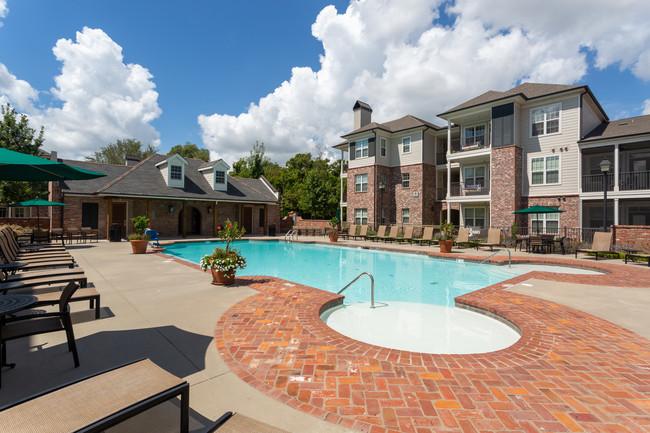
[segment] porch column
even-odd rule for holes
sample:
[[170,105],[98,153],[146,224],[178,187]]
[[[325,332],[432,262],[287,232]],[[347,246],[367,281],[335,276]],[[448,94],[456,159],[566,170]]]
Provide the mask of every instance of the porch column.
[[614,226],[619,225],[619,198],[615,198],[613,201],[614,211],[614,217],[613,224]]
[[[619,181],[620,161],[620,153],[619,144],[615,144],[614,153],[614,191],[619,191]],[[617,215],[617,211],[615,209],[615,224],[619,223],[618,222]]]
[[183,238],[186,237],[186,224],[187,216],[186,201],[182,199],[182,205],[181,210],[182,214],[181,223],[181,235]]
[[[344,180],[343,176],[344,172],[344,150],[341,149],[341,157],[340,178],[340,201],[339,205],[340,209],[340,215],[341,225],[343,222],[342,218],[343,216],[343,207],[342,202],[343,204],[344,183],[343,185]],[[345,178],[345,182],[347,182],[347,178]]]
[[263,231],[263,235],[268,235],[268,205],[266,204],[265,203],[263,208],[264,210],[264,218]]
[[217,202],[213,202],[215,203],[212,203],[213,209],[212,216],[213,214],[213,237],[216,237],[218,232],[217,227],[217,208],[218,210]]
[[106,219],[107,217],[106,236],[106,240],[110,240],[109,231],[110,233],[110,227],[112,223],[112,197],[108,197],[107,200],[107,212]]
[[448,120],[447,141],[447,189],[446,198],[447,206],[447,221],[451,221],[451,204],[449,200],[450,194],[451,180],[450,182],[451,176],[451,165],[450,161],[451,149],[451,122],[452,121]]
[[152,201],[151,199],[147,199],[147,215],[146,213],[147,218],[151,219],[152,209]]

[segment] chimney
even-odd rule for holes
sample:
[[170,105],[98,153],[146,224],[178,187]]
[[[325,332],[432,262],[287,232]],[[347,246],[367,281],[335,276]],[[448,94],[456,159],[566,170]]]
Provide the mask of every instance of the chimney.
[[133,166],[137,165],[140,161],[140,157],[136,155],[132,155],[126,154],[125,156],[126,162],[125,166]]
[[354,123],[353,130],[356,130],[370,123],[371,123],[371,117],[372,109],[367,103],[357,100],[354,105],[353,109],[354,117]]
[[54,161],[58,161],[57,156],[57,151],[51,151],[50,154],[50,160]]

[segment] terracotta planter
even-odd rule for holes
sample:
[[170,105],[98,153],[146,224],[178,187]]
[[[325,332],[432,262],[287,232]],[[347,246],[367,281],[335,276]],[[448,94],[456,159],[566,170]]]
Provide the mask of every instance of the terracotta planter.
[[337,231],[334,230],[329,232],[329,236],[330,242],[337,242],[339,236],[338,231]]
[[440,251],[442,253],[450,253],[452,250],[454,240],[452,239],[448,240],[441,240],[439,241]]
[[149,241],[146,239],[142,240],[130,240],[131,245],[133,254],[142,254],[146,253],[147,247]]
[[227,275],[222,272],[211,269],[212,274],[213,278],[212,285],[230,285],[234,283],[235,277],[235,272],[229,275]]

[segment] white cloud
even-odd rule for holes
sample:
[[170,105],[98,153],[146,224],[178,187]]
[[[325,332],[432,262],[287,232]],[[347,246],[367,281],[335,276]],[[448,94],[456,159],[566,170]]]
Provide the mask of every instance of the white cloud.
[[76,34],[76,41],[60,38],[53,49],[54,56],[62,63],[61,72],[55,79],[56,86],[50,90],[55,99],[61,102],[60,107],[34,108],[32,103],[37,101],[38,92],[26,82],[18,79],[10,73],[4,65],[0,64],[0,102],[9,102],[28,114],[31,126],[35,128],[45,127],[45,149],[58,151],[60,156],[66,158],[76,158],[93,153],[109,143],[121,138],[135,138],[146,144],[160,145],[159,133],[149,123],[161,115],[157,101],[158,95],[151,75],[147,69],[137,64],[127,64],[123,62],[122,48],[100,29],[85,28]]
[[[5,18],[7,15],[9,11],[8,6],[7,8],[6,0],[0,0],[0,18]],[[3,23],[1,21],[0,23],[0,27],[2,27]]]
[[[409,113],[435,122],[435,114],[489,90],[505,90],[523,81],[559,83],[576,83],[584,77],[588,67],[585,48],[595,54],[595,67],[603,68],[616,63],[643,79],[650,79],[650,29],[646,22],[650,12],[650,3],[645,0],[623,0],[614,8],[609,0],[550,0],[533,10],[530,3],[517,0],[458,0],[451,6],[441,0],[352,0],[346,11],[339,14],[332,5],[323,9],[312,26],[312,34],[323,44],[324,54],[320,60],[320,69],[294,68],[290,79],[237,116],[217,114],[198,116],[204,142],[214,154],[230,162],[247,154],[255,140],[265,141],[268,156],[277,161],[283,161],[298,152],[315,151],[318,142],[331,146],[341,141],[340,135],[352,129],[352,105],[356,99],[364,100],[373,106],[373,120],[386,121]],[[437,20],[442,7],[455,20],[452,26],[444,26]]]
[[644,102],[642,114],[645,115],[650,115],[650,99],[646,99]]

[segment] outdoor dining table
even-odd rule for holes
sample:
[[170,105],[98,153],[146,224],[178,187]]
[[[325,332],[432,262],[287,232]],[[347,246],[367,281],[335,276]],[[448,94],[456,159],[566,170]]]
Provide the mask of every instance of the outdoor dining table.
[[5,279],[8,275],[15,273],[18,270],[24,267],[29,263],[26,262],[14,262],[10,263],[6,263],[0,264],[0,270],[4,275]]
[[[37,303],[38,297],[26,294],[8,294],[6,295],[0,295],[0,338],[2,334],[2,326],[4,322],[4,317],[30,307]],[[12,363],[6,363],[3,358],[1,367],[7,367],[12,368],[16,365]]]

